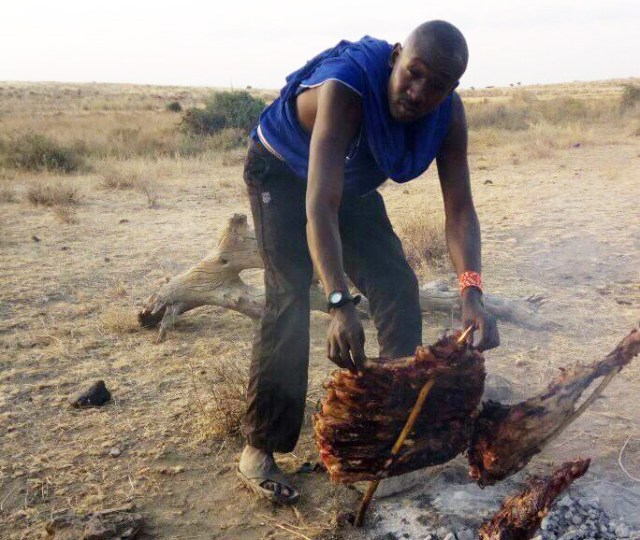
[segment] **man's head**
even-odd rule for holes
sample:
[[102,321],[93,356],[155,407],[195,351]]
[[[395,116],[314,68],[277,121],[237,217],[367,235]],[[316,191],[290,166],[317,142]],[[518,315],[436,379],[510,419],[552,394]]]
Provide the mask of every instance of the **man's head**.
[[456,27],[444,21],[429,21],[419,26],[411,33],[402,46],[395,44],[390,61],[392,69],[388,89],[389,104],[391,116],[401,122],[412,122],[430,113],[456,88],[459,79],[466,69],[468,58],[468,50],[464,36]]

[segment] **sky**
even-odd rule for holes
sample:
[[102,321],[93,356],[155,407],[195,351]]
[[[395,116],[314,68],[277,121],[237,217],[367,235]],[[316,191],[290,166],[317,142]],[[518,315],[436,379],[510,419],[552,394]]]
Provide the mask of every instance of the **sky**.
[[286,75],[319,52],[344,39],[356,40],[366,34],[392,42],[402,42],[411,30],[425,20],[444,19],[456,25],[466,36],[470,52],[469,68],[460,82],[462,87],[504,86],[513,83],[531,84],[640,77],[640,0],[471,0],[368,2],[342,0],[299,1],[235,0],[182,1],[4,0],[0,15],[0,81],[104,82],[193,86],[280,88]]

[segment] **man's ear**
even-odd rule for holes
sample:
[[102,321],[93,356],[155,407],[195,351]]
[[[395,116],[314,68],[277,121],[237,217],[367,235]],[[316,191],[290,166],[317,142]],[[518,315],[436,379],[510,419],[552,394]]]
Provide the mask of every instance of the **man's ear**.
[[393,47],[392,51],[389,58],[389,67],[393,68],[397,60],[397,59],[402,51],[402,47],[400,43],[396,43]]

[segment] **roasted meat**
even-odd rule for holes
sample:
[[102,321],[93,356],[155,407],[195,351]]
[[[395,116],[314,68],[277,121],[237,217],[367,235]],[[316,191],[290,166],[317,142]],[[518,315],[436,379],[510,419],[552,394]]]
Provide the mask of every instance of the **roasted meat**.
[[484,523],[479,530],[479,540],[528,540],[533,537],[542,520],[547,514],[554,499],[561,493],[575,480],[585,474],[590,464],[590,459],[579,459],[574,461],[565,463],[549,477],[542,478],[534,477],[529,481],[526,489],[520,494],[510,497],[504,501],[498,513],[489,521]]
[[[414,357],[390,360],[384,358],[368,360],[360,373],[354,374],[346,370],[336,370],[325,387],[328,391],[319,413],[314,416],[314,428],[320,453],[333,481],[343,483],[381,479],[449,461],[466,448],[483,391],[485,375],[483,356],[478,352],[457,343],[460,333],[455,333],[426,348],[419,347]],[[422,386],[430,377],[435,377],[435,384],[429,394],[408,438],[395,458],[390,460],[390,452],[407,419]]]
[[[482,486],[491,485],[521,470],[529,461],[536,454],[583,412],[601,393],[615,375],[640,352],[640,329],[635,329],[621,341],[617,347],[602,360],[588,365],[579,364],[561,371],[544,392],[523,402],[513,405],[506,405],[492,401],[484,402],[482,411],[476,421],[467,456],[470,464],[470,475]],[[592,382],[601,377],[605,378],[588,398],[576,408],[577,403],[583,392]]]

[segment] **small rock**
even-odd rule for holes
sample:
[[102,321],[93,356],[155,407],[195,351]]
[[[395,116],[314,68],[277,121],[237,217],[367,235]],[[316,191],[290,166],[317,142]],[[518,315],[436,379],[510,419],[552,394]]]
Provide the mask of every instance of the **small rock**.
[[339,511],[336,516],[336,525],[339,527],[344,527],[348,525],[353,525],[355,521],[355,514],[350,511]]
[[615,531],[616,535],[620,538],[628,538],[629,536],[629,531],[627,527],[623,524],[621,524],[616,526]]
[[442,539],[450,532],[448,528],[444,527],[441,527],[437,529],[436,534],[439,539]]
[[35,235],[31,235],[33,236],[31,237],[32,241],[36,242],[40,242],[40,238]]
[[534,539],[531,540],[543,540],[543,536],[542,535],[538,535],[532,538]]
[[558,506],[567,507],[568,507],[572,506],[572,502],[571,498],[567,495],[563,496],[558,502]]
[[98,380],[86,389],[71,397],[69,401],[72,407],[91,407],[103,405],[111,399],[111,394],[107,388],[103,380]]
[[495,374],[491,374],[486,376],[484,393],[482,399],[484,401],[491,400],[499,402],[508,402],[513,396],[512,383],[505,378]]
[[109,453],[110,456],[116,458],[114,457],[119,457],[121,454],[121,450],[117,447],[112,447]]
[[119,224],[122,224],[129,223],[129,220],[124,218],[119,220]]
[[423,540],[437,540],[437,536],[436,536],[433,534],[427,534],[427,536],[425,536]]
[[53,519],[46,524],[46,530],[49,536],[54,536],[61,539],[82,538],[95,540],[132,539],[136,537],[144,525],[144,520],[140,514],[132,512],[132,504],[121,508],[108,509],[87,514],[77,514],[73,511],[63,510],[54,512]]
[[[458,532],[457,531],[456,536],[458,540],[474,540],[476,539],[476,535],[474,533],[471,529],[464,529]],[[541,537],[540,540],[542,540]]]
[[444,536],[443,540],[457,540],[455,533],[451,532],[450,532]]
[[484,185],[489,185],[493,184],[493,181],[489,179],[484,181]]

